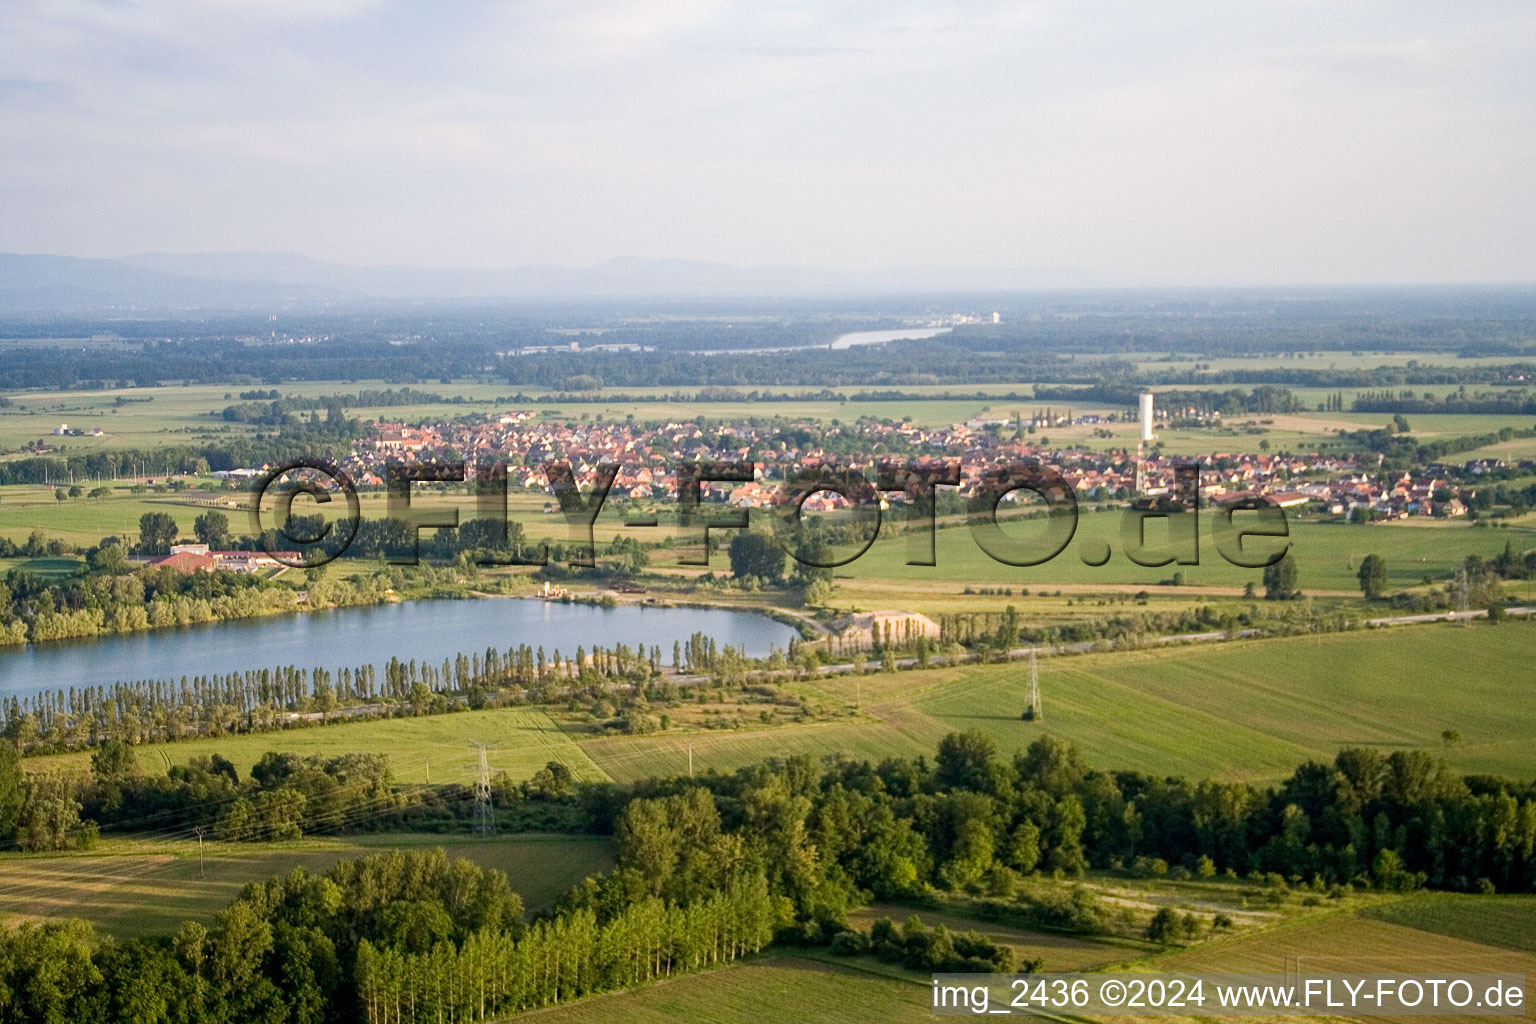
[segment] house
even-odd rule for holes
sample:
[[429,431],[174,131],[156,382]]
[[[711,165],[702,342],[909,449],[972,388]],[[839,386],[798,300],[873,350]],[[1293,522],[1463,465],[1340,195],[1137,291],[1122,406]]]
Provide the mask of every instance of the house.
[[212,571],[216,566],[216,560],[206,552],[206,546],[203,546],[205,550],[201,552],[186,550],[178,550],[164,556],[152,557],[145,562],[145,569],[171,569],[186,576],[193,573]]
[[215,559],[215,568],[240,573],[251,573],[267,569],[275,569],[300,563],[304,560],[302,554],[297,552],[221,551],[208,552]]
[[184,574],[202,571],[222,570],[243,573],[250,573],[266,569],[275,569],[303,562],[302,553],[288,551],[271,553],[258,551],[211,551],[206,543],[178,543],[172,545],[170,554],[146,559],[144,563],[146,568],[170,568]]

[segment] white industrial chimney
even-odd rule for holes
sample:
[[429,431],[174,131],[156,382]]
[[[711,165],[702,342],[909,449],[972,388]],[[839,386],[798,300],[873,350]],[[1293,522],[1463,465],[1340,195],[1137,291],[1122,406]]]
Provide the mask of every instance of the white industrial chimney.
[[1150,393],[1144,393],[1139,396],[1140,406],[1140,440],[1144,442],[1151,441],[1154,435],[1153,431],[1154,421],[1154,396]]

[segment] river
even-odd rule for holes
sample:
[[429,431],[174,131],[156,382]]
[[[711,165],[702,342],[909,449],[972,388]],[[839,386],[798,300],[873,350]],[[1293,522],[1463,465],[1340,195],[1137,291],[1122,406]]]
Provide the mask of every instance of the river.
[[391,657],[436,664],[461,652],[469,654],[525,644],[573,657],[578,646],[660,646],[664,663],[671,663],[673,643],[700,632],[754,656],[765,656],[774,647],[785,648],[797,633],[790,627],[757,613],[705,608],[623,605],[612,607],[500,598],[494,599],[420,601],[246,619],[74,641],[46,642],[0,653],[0,696],[26,696],[45,691],[149,679],[167,679],[289,665],[335,669],[373,663],[381,671]]
[[700,350],[693,351],[689,354],[703,356],[757,354],[809,351],[820,348],[843,350],[858,346],[883,344],[899,340],[921,340],[948,333],[954,329],[949,327],[934,328],[909,328],[852,332],[841,335],[826,345],[782,346],[755,348]]
[[912,328],[855,332],[841,335],[830,344],[831,349],[842,350],[857,346],[881,344],[899,340],[921,340],[948,333],[953,329],[948,327],[938,328]]

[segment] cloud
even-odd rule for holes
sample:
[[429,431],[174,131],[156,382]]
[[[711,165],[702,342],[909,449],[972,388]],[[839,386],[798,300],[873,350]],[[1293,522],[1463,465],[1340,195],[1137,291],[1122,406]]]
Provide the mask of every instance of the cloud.
[[1434,58],[1434,52],[1427,38],[1420,37],[1413,40],[1390,42],[1337,43],[1277,51],[1276,60],[1327,68],[1380,68],[1394,66],[1429,64]]
[[1536,157],[1535,11],[1438,3],[1119,4],[896,0],[876,5],[828,0],[538,0],[424,5],[398,0],[163,0],[155,3],[13,0],[0,9],[0,248],[105,255],[144,250],[299,249],[337,260],[489,266],[596,262],[618,253],[841,267],[884,264],[1055,265],[1192,280],[1536,277],[1536,203],[1517,173]]

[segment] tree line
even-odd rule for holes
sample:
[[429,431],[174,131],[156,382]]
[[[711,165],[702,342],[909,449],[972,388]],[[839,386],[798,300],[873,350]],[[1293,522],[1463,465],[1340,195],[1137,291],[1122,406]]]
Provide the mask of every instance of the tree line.
[[501,872],[483,870],[467,860],[449,860],[441,851],[398,852],[345,861],[319,877],[299,868],[283,878],[248,886],[240,898],[218,914],[211,929],[187,921],[174,935],[110,942],[79,921],[23,925],[0,936],[0,1019],[19,1022],[95,1021],[106,1024],[172,1021],[205,1024],[286,1021],[305,1024],[364,1020],[372,1024],[485,1020],[728,963],[761,950],[772,938],[781,912],[762,875],[743,872],[719,879],[711,892],[683,905],[650,896],[602,918],[590,910],[565,910],[527,922],[521,900]]
[[[637,693],[662,692],[665,654],[659,645],[613,643],[609,645],[578,646],[573,653],[525,644],[444,658],[441,664],[391,657],[380,675],[373,665],[308,668],[296,665],[182,677],[178,680],[139,680],[58,689],[0,700],[0,735],[26,754],[59,753],[116,740],[136,744],[276,730],[321,724],[335,715],[351,720],[400,714],[433,714],[528,702],[546,703],[575,693],[600,698],[617,684]],[[749,658],[738,649],[699,632],[672,645],[670,669],[675,673],[706,674],[720,684],[743,685],[749,670],[783,663]]]
[[[1293,886],[1406,890],[1420,886],[1529,892],[1536,884],[1536,793],[1530,785],[1484,776],[1458,776],[1423,751],[1342,750],[1330,761],[1308,761],[1275,787],[1092,769],[1075,747],[1046,733],[1007,759],[983,732],[945,736],[933,758],[784,758],[720,774],[522,790],[519,800],[579,807],[588,829],[615,837],[616,867],[582,881],[531,924],[503,875],[442,854],[398,852],[342,862],[322,876],[302,871],[251,886],[206,929],[189,922],[174,934],[109,943],[78,922],[28,924],[0,935],[0,1018],[19,1021],[435,1021],[487,1019],[730,962],[776,943],[823,943],[842,953],[872,952],[919,969],[1012,970],[1011,958],[978,936],[883,922],[866,938],[849,925],[849,911],[872,900],[974,899],[977,913],[1071,931],[1108,931],[1108,914],[1085,889],[1055,886],[1048,897],[1019,894],[1019,878],[1039,871],[1069,879],[1087,870],[1246,876],[1277,897]],[[262,783],[300,773],[345,774],[308,759],[273,754],[261,763]],[[123,752],[103,752],[96,770],[103,783],[118,777]],[[1201,922],[1153,919],[1164,940]]]
[[[0,645],[58,639],[96,636],[294,611],[301,607],[298,590],[259,575],[226,571],[180,573],[169,567],[128,572],[122,544],[105,542],[87,552],[87,563],[100,567],[98,572],[66,578],[51,578],[13,568],[0,578]],[[308,588],[308,607],[378,603],[386,599],[387,574],[378,574],[355,583],[322,580]]]

